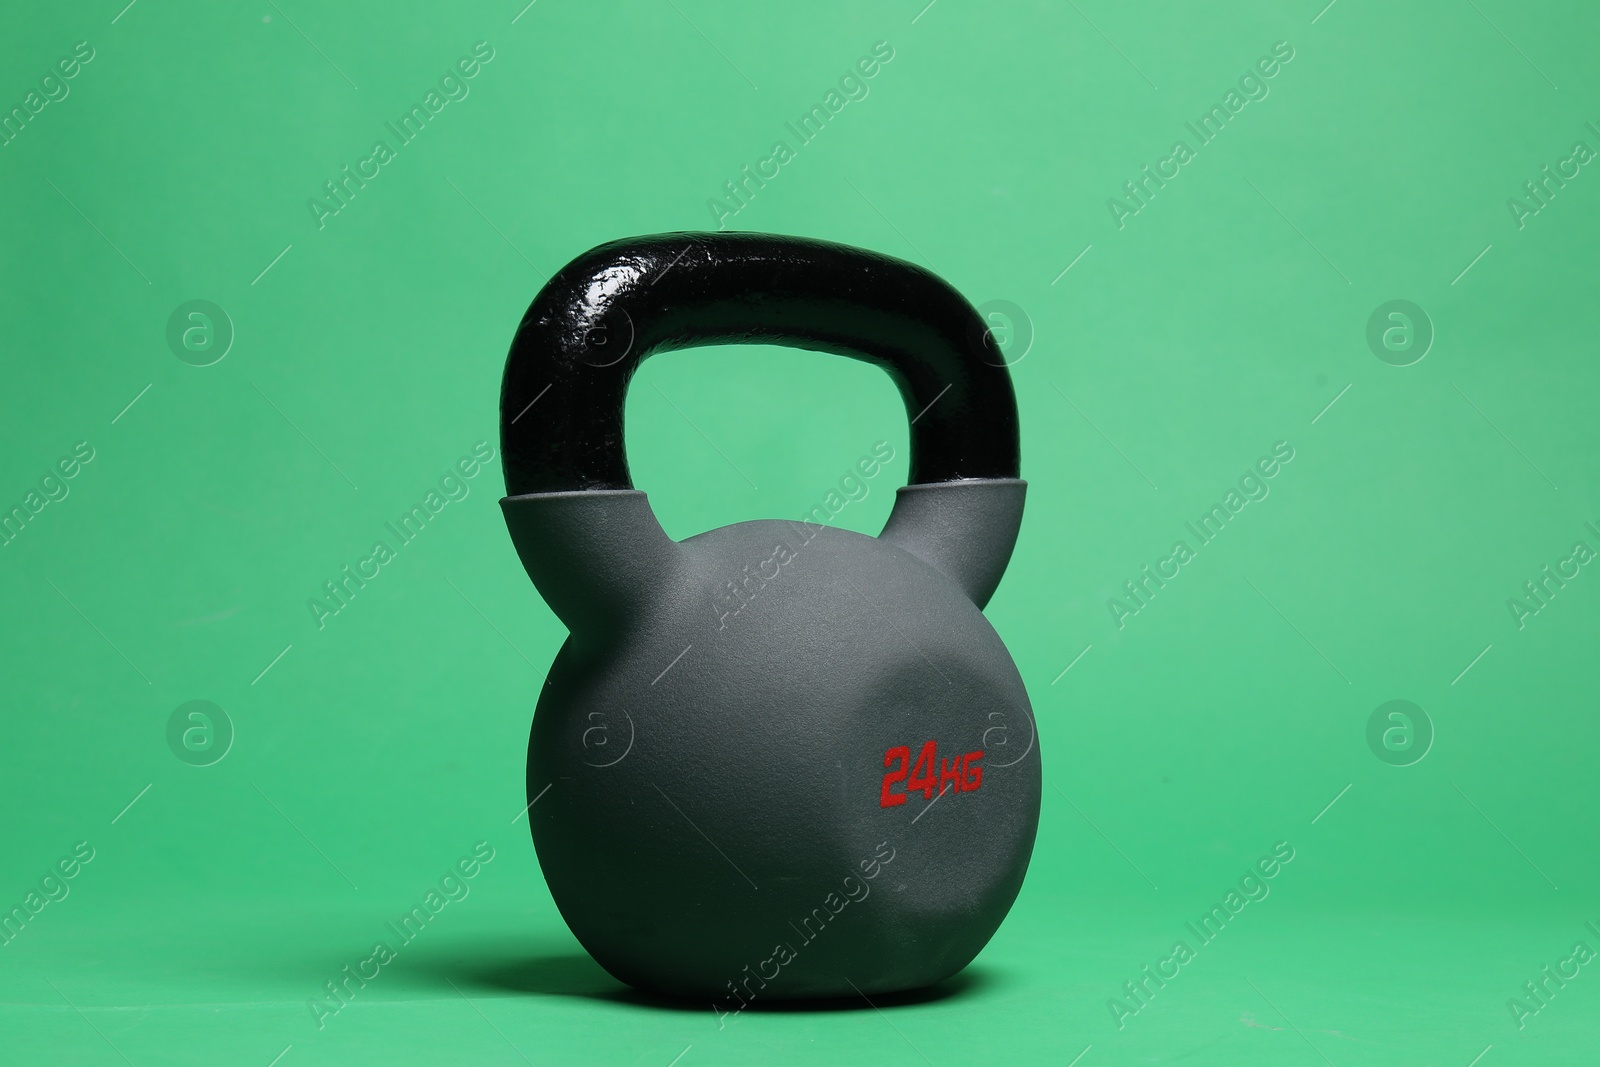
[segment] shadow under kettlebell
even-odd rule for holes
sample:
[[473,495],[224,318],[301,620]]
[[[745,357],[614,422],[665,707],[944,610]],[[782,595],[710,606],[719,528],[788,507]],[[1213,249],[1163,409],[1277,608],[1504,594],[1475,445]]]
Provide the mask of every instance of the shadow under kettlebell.
[[[476,989],[522,995],[576,997],[622,1003],[663,1010],[702,1013],[707,1010],[706,1000],[637,989],[619,982],[585,953],[556,951],[516,957],[476,955],[431,959],[412,970],[426,969],[430,974],[464,989]],[[992,974],[975,965],[945,981],[932,986],[867,998],[858,995],[804,1000],[767,1000],[756,997],[743,1010],[758,1012],[815,1011],[820,1012],[915,1006],[979,994],[995,986]]]

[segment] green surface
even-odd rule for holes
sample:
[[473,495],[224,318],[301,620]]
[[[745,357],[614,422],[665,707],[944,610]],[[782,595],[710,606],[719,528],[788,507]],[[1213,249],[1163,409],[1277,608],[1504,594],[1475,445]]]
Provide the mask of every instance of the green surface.
[[[5,326],[0,505],[40,508],[0,551],[5,717],[0,905],[57,895],[0,948],[0,1062],[103,1064],[800,1063],[1571,1064],[1600,1045],[1600,928],[1595,711],[1600,497],[1595,442],[1594,250],[1600,235],[1595,11],[1574,2],[1302,0],[1289,4],[842,2],[771,8],[690,0],[590,3],[217,4],[113,1],[6,13],[0,105],[39,109],[0,151],[0,310]],[[933,1000],[739,1015],[634,1000],[584,957],[548,897],[519,810],[532,699],[563,632],[520,571],[498,511],[500,464],[490,461],[338,614],[318,622],[306,604],[496,429],[498,378],[512,327],[548,272],[599,241],[715,224],[722,185],[773,158],[780,138],[791,155],[726,225],[845,241],[932,265],[1010,332],[1031,498],[1019,546],[990,614],[1035,700],[1047,781],[1037,854],[1015,911],[967,974]],[[880,439],[898,456],[837,523],[875,533],[905,472],[906,417],[888,380],[873,368],[806,352],[727,349],[670,354],[645,365],[628,402],[632,467],[671,535],[809,509]],[[424,931],[320,1029],[311,1002],[482,841],[495,851]],[[196,767],[170,717],[194,699],[222,707],[236,735],[222,760]],[[1187,931],[1281,841],[1295,852],[1212,944]],[[893,54],[808,144],[787,130],[879,43]],[[221,306],[235,334],[223,359],[182,316],[169,348],[168,317],[194,299]],[[1421,707],[1434,735],[1420,762],[1399,720],[1368,721],[1392,699]],[[1141,1002],[1123,990],[1183,939],[1193,956]],[[442,108],[410,144],[385,129],[438,86]],[[338,210],[307,206],[348,165],[374,175]],[[1241,484],[1238,514],[1206,545],[1186,529]],[[1187,129],[1243,80],[1237,112],[1208,144]],[[1508,606],[1548,565],[1574,575],[1543,603]],[[1143,606],[1122,592],[1146,564],[1178,572]],[[1172,175],[1142,203],[1122,194],[1146,164]],[[82,40],[94,56],[65,81],[39,82]],[[1294,456],[1267,481],[1245,477],[1280,441]],[[1523,188],[1548,166],[1571,176],[1535,202]],[[1509,1001],[1541,978],[1552,993],[1518,1017]],[[1423,308],[1407,321],[1368,318],[1393,299]],[[84,441],[72,478],[40,480]],[[472,78],[440,82],[481,41]]]

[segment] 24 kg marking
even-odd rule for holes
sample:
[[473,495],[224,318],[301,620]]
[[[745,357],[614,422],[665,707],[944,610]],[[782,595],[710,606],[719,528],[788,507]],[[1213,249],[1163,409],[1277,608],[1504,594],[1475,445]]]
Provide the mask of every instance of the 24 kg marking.
[[[984,755],[984,750],[969,752],[954,759],[940,760],[935,740],[928,740],[923,744],[913,766],[909,746],[893,746],[884,753],[883,766],[891,769],[883,776],[880,792],[880,808],[888,808],[905,804],[909,792],[920,791],[926,800],[932,800],[936,792],[943,795],[947,785],[953,785],[953,792],[977,791],[982,785],[983,768],[977,765]],[[903,781],[907,783],[905,792],[895,792],[891,786]]]

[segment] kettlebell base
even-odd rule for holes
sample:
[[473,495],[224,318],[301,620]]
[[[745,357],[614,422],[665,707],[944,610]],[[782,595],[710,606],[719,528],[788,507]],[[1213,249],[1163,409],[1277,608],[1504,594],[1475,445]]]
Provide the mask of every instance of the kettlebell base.
[[776,982],[768,982],[765,989],[752,975],[740,974],[749,984],[734,983],[733,988],[707,989],[629,981],[608,969],[607,973],[637,994],[681,1005],[700,1007],[708,1001],[718,1013],[735,1014],[741,1011],[781,1007],[790,1009],[810,1007],[819,1010],[860,1005],[864,997],[879,1005],[916,1002],[940,997],[960,984],[968,969],[965,965],[948,975],[930,981],[873,983],[845,975],[832,985],[807,992],[780,989]]

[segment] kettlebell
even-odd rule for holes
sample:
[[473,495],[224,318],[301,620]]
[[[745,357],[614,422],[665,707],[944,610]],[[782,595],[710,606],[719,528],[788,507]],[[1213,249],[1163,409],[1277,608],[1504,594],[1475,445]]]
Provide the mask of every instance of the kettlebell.
[[[617,980],[654,993],[709,998],[720,1019],[757,1001],[881,994],[927,987],[959,973],[989,941],[1018,895],[1035,841],[1041,795],[1040,758],[1031,706],[1015,664],[982,612],[1008,564],[1024,510],[1016,403],[1005,361],[982,319],[956,290],[928,270],[879,253],[821,241],[747,233],[671,233],[615,241],[578,256],[547,282],[520,321],[505,366],[500,407],[506,526],[525,571],[570,634],[554,659],[533,714],[527,769],[528,819],[538,859],[555,903],[578,941]],[[883,367],[897,384],[910,418],[910,474],[879,537],[807,520],[746,521],[673,542],[631,481],[624,451],[624,392],[641,359],[656,352],[718,344],[774,344],[848,356]],[[782,389],[756,402],[784,404]]]

